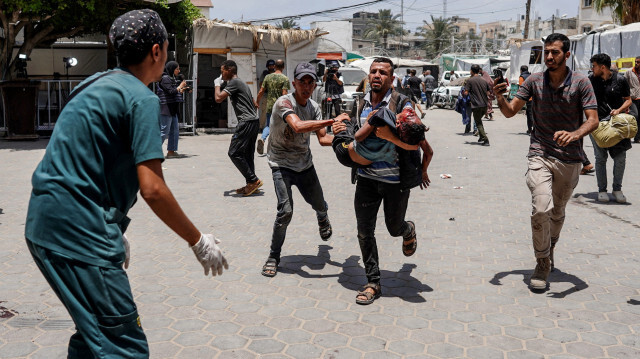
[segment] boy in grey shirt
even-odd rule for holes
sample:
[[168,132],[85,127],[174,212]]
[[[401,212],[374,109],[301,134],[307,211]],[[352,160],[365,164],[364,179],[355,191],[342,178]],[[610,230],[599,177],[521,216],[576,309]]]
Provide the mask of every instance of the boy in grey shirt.
[[328,206],[324,199],[323,192],[313,164],[310,148],[310,132],[315,132],[321,146],[328,146],[332,145],[333,136],[327,134],[325,128],[332,125],[334,121],[349,120],[348,114],[342,114],[334,119],[322,120],[322,113],[317,103],[310,99],[316,85],[317,78],[313,64],[301,63],[295,68],[293,85],[296,92],[280,97],[273,106],[270,128],[270,138],[267,149],[268,162],[271,168],[278,202],[276,219],[274,224],[270,254],[262,270],[262,275],[272,277],[276,275],[282,247],[286,235],[286,231],[293,214],[293,199],[291,189],[293,185],[297,186],[304,199],[316,212],[321,239],[327,241],[331,236],[332,230],[327,213]]

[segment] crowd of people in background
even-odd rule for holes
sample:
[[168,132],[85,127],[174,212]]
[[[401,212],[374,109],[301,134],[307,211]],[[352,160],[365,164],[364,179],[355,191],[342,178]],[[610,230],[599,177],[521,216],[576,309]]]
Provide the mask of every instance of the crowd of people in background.
[[[108,34],[118,58],[119,68],[92,76],[75,89],[57,123],[43,159],[34,172],[25,232],[28,249],[37,265],[74,320],[77,330],[69,342],[69,357],[145,357],[150,353],[125,270],[131,254],[125,232],[130,221],[126,214],[136,201],[138,191],[155,214],[187,243],[207,275],[221,275],[229,266],[215,235],[202,233],[192,224],[164,182],[161,163],[165,158],[161,144],[168,138],[167,158],[179,157],[177,109],[189,87],[179,76],[179,64],[167,60],[168,36],[160,17],[152,10],[135,10],[116,18]],[[427,70],[421,80],[412,69],[403,80],[395,77],[393,60],[380,56],[371,63],[363,94],[351,114],[343,113],[340,104],[343,82],[337,67],[331,66],[323,77],[332,109],[325,120],[321,106],[311,98],[319,79],[314,65],[304,62],[295,65],[292,84],[294,92],[289,94],[289,79],[283,74],[284,60],[268,61],[257,98],[267,97],[267,121],[260,138],[258,104],[247,84],[238,77],[238,65],[230,59],[222,63],[221,76],[213,80],[217,103],[228,99],[238,120],[227,155],[244,178],[245,185],[235,191],[240,196],[253,195],[264,183],[255,173],[254,152],[263,153],[265,140],[268,165],[271,170],[277,203],[269,253],[260,273],[268,277],[276,277],[287,230],[293,216],[293,186],[315,211],[320,240],[329,241],[333,232],[324,193],[315,169],[310,147],[312,132],[321,146],[331,146],[339,162],[351,168],[354,191],[355,228],[367,283],[355,296],[355,303],[369,305],[381,296],[383,287],[375,231],[379,210],[382,205],[386,227],[391,237],[402,237],[401,252],[410,257],[418,251],[417,227],[423,227],[406,218],[412,188],[426,189],[430,182],[427,170],[434,153],[424,134],[428,129],[414,112],[417,107],[420,113],[421,91],[434,91],[435,80]],[[530,137],[526,183],[531,193],[531,235],[536,265],[528,285],[536,292],[547,289],[549,273],[554,269],[554,251],[564,223],[566,206],[578,181],[585,158],[582,140],[604,121],[629,110],[637,118],[636,106],[640,100],[640,56],[634,68],[623,76],[611,70],[611,59],[605,53],[592,56],[592,74],[588,77],[568,69],[569,39],[563,34],[552,34],[544,40],[545,71],[532,74],[522,67],[520,87],[510,102],[503,95],[510,86],[497,72],[492,85],[487,73],[475,64],[461,93],[460,108],[468,134],[472,114],[481,144],[490,146],[482,119],[492,118],[490,96],[494,96],[503,115],[508,118],[528,106],[527,131]],[[613,196],[618,203],[627,202],[621,190],[626,151],[631,147],[631,138],[612,147],[602,148],[593,140],[599,201],[608,202],[606,160],[609,154],[614,161]],[[157,85],[155,95],[147,88],[155,81]]]

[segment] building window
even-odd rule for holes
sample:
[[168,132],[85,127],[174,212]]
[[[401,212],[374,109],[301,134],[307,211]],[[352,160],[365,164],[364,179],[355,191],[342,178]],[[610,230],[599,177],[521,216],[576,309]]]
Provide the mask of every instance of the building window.
[[593,0],[584,0],[583,3],[584,4],[583,7],[591,7],[593,2]]
[[529,64],[541,64],[542,62],[543,53],[542,46],[535,46],[531,48],[531,50]]

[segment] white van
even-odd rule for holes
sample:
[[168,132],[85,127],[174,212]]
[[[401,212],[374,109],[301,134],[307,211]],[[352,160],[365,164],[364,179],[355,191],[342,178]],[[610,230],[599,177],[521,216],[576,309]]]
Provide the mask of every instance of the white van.
[[[451,80],[451,75],[450,71],[447,71],[443,73],[439,83],[445,86],[448,86]],[[471,76],[469,71],[454,71],[454,74],[456,74],[458,78],[465,77],[469,77]]]

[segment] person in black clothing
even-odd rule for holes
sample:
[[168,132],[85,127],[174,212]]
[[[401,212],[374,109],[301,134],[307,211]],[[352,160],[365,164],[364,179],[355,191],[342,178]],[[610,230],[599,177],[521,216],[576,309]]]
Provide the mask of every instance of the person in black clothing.
[[221,65],[222,76],[214,81],[215,89],[215,100],[219,103],[229,97],[238,120],[238,124],[233,135],[229,149],[228,155],[245,179],[247,185],[236,189],[236,193],[244,196],[248,196],[256,192],[264,183],[255,174],[254,156],[255,143],[259,130],[259,122],[256,110],[257,104],[253,98],[250,89],[247,84],[238,78],[237,73],[237,64],[231,60],[226,60]]
[[326,118],[330,118],[337,116],[341,113],[341,94],[344,93],[344,88],[342,79],[342,74],[338,71],[339,67],[338,63],[333,62],[325,72],[323,77],[323,81],[325,84],[325,91],[326,97],[325,101],[330,101],[335,114],[336,115],[332,116],[330,107],[326,114]]
[[161,106],[160,125],[162,139],[163,143],[168,137],[168,145],[166,158],[178,158],[182,156],[177,153],[179,137],[178,112],[179,104],[183,102],[183,97],[182,93],[188,88],[185,80],[179,80],[180,68],[178,63],[174,61],[168,61],[165,66],[165,70],[156,88],[156,93],[160,99]]
[[[533,125],[532,102],[530,98],[526,103],[527,130],[526,133],[530,135],[533,129]],[[528,70],[528,66],[522,65],[520,68],[519,86],[532,74]]]
[[416,69],[411,69],[410,76],[407,80],[407,86],[409,89],[408,93],[411,100],[415,106],[421,114],[421,118],[424,118],[425,114],[422,109],[420,104],[421,94],[422,81],[416,75]]
[[[630,88],[624,76],[611,71],[611,58],[605,54],[596,54],[591,59],[593,74],[589,76],[595,93],[598,105],[598,117],[600,121],[608,121],[613,116],[627,112],[632,103],[630,95]],[[613,196],[618,203],[626,203],[626,198],[621,190],[623,177],[626,164],[626,151],[631,148],[631,139],[624,139],[614,146],[607,148],[599,147],[591,134],[594,150],[596,167],[596,177],[599,191],[597,199],[600,202],[608,202],[606,166],[607,154],[613,158]],[[637,113],[633,114],[637,118]]]

